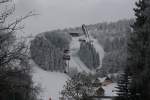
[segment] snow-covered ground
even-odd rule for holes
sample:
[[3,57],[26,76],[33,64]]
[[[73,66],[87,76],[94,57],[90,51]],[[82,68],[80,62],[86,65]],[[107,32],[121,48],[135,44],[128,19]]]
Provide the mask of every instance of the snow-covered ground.
[[41,87],[41,91],[38,97],[43,100],[49,100],[50,96],[52,100],[59,100],[60,95],[60,91],[64,88],[63,87],[68,79],[70,78],[65,74],[57,72],[51,72],[45,71],[37,66],[32,62],[33,67],[33,71],[32,75],[33,77],[33,81],[35,85],[39,85]]
[[[59,94],[65,84],[65,82],[70,78],[66,75],[61,73],[55,72],[49,72],[45,71],[42,69],[36,66],[34,66],[33,69],[33,80],[35,84],[35,85],[39,85],[40,86],[42,91],[41,92],[39,96],[37,96],[43,100],[47,100],[51,97],[52,100],[59,100],[60,94]],[[113,91],[117,89],[114,88],[118,85],[116,83],[112,83],[112,84],[105,86],[103,86],[103,88],[105,91],[105,96],[116,96],[116,93]],[[110,100],[108,99],[102,99],[105,100]]]
[[112,83],[112,84],[105,86],[103,86],[103,88],[105,91],[105,96],[117,96],[115,91],[117,86],[117,83]]

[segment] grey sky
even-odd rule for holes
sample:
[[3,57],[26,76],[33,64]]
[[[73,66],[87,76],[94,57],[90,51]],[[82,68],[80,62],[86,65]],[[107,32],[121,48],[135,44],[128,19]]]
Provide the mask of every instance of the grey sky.
[[41,15],[31,18],[23,23],[27,24],[26,25],[25,32],[29,33],[38,33],[49,30],[60,28],[71,27],[75,26],[79,26],[84,23],[85,24],[92,24],[105,21],[115,21],[117,20],[126,18],[126,19],[134,17],[133,6],[134,8],[134,2],[137,0],[16,0],[16,6],[17,12],[16,10],[17,15],[23,15],[27,13],[29,11],[33,10],[40,14]]

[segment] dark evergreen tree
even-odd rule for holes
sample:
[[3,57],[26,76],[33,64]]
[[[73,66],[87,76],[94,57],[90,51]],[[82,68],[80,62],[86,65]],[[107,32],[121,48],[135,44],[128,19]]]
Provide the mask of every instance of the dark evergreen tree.
[[150,100],[150,93],[149,95],[150,87],[150,74],[148,74],[150,70],[150,61],[149,63],[150,56],[150,52],[149,54],[150,48],[150,12],[150,1],[148,0],[138,0],[140,1],[136,3],[137,8],[134,9],[136,18],[136,20],[133,26],[133,32],[129,35],[128,46],[128,60],[127,66],[130,70],[132,77],[131,89],[132,97],[134,97],[133,100]]
[[119,85],[115,88],[117,88],[117,94],[118,96],[116,100],[131,100],[131,93],[130,88],[131,78],[129,74],[129,70],[126,69],[124,72],[125,73],[122,73],[119,80],[117,85]]

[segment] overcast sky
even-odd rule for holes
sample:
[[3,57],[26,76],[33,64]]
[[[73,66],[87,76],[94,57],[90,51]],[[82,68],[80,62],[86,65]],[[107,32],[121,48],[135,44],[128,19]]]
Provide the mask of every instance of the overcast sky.
[[59,28],[72,27],[77,26],[81,26],[81,24],[92,24],[105,21],[115,21],[117,20],[127,18],[125,19],[133,18],[134,16],[133,8],[136,0],[16,0],[16,6],[17,12],[16,10],[17,15],[23,15],[27,13],[29,11],[34,11],[41,15],[31,18],[23,23],[27,24],[26,25],[25,32],[27,32],[29,34],[39,33],[44,31],[51,30]]

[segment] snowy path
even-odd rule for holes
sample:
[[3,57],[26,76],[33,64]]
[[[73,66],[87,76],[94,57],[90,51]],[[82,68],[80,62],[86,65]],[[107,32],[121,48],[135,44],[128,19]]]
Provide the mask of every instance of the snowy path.
[[66,74],[55,72],[51,72],[45,71],[42,69],[38,67],[34,64],[35,63],[31,61],[31,62],[33,66],[33,71],[32,75],[33,77],[33,81],[35,85],[39,85],[41,88],[41,92],[39,96],[38,97],[43,100],[49,100],[50,96],[52,100],[59,100],[60,92],[63,88],[63,87],[65,84],[65,83],[69,78]]

